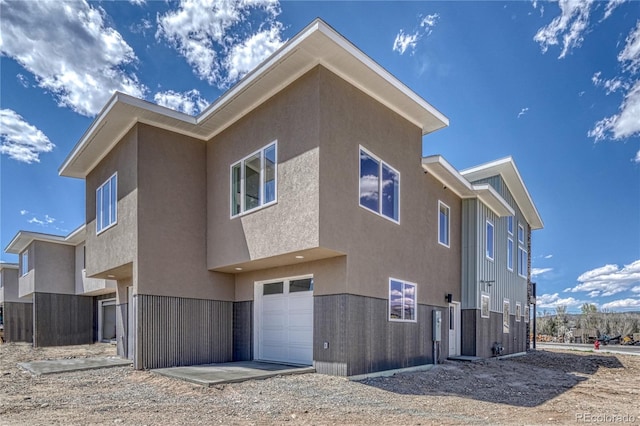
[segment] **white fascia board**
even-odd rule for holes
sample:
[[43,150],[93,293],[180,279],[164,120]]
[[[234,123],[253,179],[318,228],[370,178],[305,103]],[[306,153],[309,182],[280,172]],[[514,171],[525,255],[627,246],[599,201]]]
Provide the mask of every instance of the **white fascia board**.
[[475,196],[472,186],[457,170],[440,155],[435,155],[422,158],[422,166],[424,170],[432,175],[444,185],[461,198],[471,198]]
[[26,231],[19,231],[10,242],[5,249],[5,253],[19,254],[34,241],[40,241],[63,244],[66,245],[74,245],[67,242],[63,236],[48,234]]
[[85,241],[86,239],[86,224],[83,224],[77,228],[70,233],[66,238],[65,236],[65,241],[69,242],[70,244],[77,245]]
[[511,216],[515,216],[515,211],[493,187],[489,184],[479,184],[477,185],[473,185],[473,190],[479,200],[480,200],[499,217]]
[[18,264],[16,263],[0,262],[0,270],[5,269],[18,269]]

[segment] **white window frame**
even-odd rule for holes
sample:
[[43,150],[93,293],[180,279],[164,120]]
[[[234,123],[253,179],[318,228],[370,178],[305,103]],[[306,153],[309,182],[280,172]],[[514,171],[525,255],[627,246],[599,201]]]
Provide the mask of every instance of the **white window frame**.
[[[450,208],[448,205],[439,200],[438,203],[438,240],[439,244],[445,247],[450,248],[450,220],[451,222]],[[443,206],[446,211],[446,218],[447,224],[446,222],[447,227],[446,232],[446,243],[441,240],[441,225],[440,218],[441,210]]]
[[[528,252],[522,247],[518,246],[518,275],[523,278],[527,278],[526,271],[527,265],[527,260]],[[520,256],[521,251],[523,256],[522,264],[521,266],[520,259],[521,254]]]
[[516,322],[521,322],[522,312],[521,302],[516,302],[516,309],[515,316]]
[[514,268],[514,243],[513,238],[509,237],[507,239],[507,256],[506,260],[507,264],[507,269],[512,272],[513,272]]
[[[510,300],[505,298],[503,301],[503,308],[502,312],[503,316],[503,334],[509,334],[510,330],[510,318],[509,320],[510,312]],[[506,319],[505,316],[505,309],[507,314],[506,315]]]
[[514,223],[513,218],[514,220],[513,216],[508,216],[507,219],[507,230],[508,234],[513,236],[513,225]]
[[[388,290],[389,294],[388,307],[388,321],[393,322],[405,322],[416,323],[417,321],[418,310],[417,295],[417,284],[412,282],[391,277],[390,276],[388,283],[389,283]],[[403,318],[391,318],[391,285],[392,281],[398,282],[402,284],[403,301],[402,304],[404,305],[404,291],[406,285],[412,285],[414,288],[414,319],[404,319],[404,308],[402,311]]]
[[20,276],[24,276],[28,274],[29,270],[29,264],[28,266],[29,258],[29,253],[27,248],[21,255],[20,272],[21,272]]
[[[118,217],[117,211],[118,199],[118,183],[117,172],[116,172],[108,178],[105,182],[96,189],[96,235],[100,234],[116,225]],[[108,210],[109,214],[109,219],[108,224],[104,227],[102,227],[102,204],[103,198],[102,193],[107,186],[109,184],[109,206]],[[113,198],[113,192],[115,189],[115,206],[111,205]],[[113,217],[111,217],[112,213],[113,209]]]
[[[358,202],[359,206],[366,210],[384,218],[396,224],[400,224],[401,212],[401,175],[399,171],[384,161],[379,157],[361,145],[359,145],[358,158]],[[361,197],[361,161],[360,157],[362,151],[379,163],[378,184],[378,194],[379,198],[382,197],[383,184],[383,166],[386,167],[396,173],[398,177],[397,199],[398,207],[398,216],[397,220],[382,213],[382,203],[379,199],[378,207],[378,211],[372,209],[366,206],[362,205],[360,201]]]
[[524,245],[525,243],[524,227],[522,224],[518,223],[518,243]]
[[[495,257],[495,226],[491,220],[487,219],[485,229],[485,255],[487,259],[493,262]],[[491,241],[492,245],[491,246],[492,252],[490,257],[489,253],[489,242],[488,227],[491,226]]]
[[[491,305],[491,301],[490,296],[488,293],[481,293],[480,307],[481,315],[482,318],[490,318]],[[484,300],[488,301],[487,302],[487,313],[485,316],[483,309]]]
[[[231,164],[229,169],[230,183],[230,204],[229,206],[230,218],[236,218],[276,204],[278,200],[278,141],[274,140],[268,144],[244,157],[242,159]],[[246,210],[245,166],[244,165],[246,160],[256,155],[260,153],[260,166],[259,193],[260,201],[259,205],[248,210]],[[265,194],[264,182],[265,164],[265,151],[273,145],[275,150],[274,175],[274,199],[264,204]],[[240,213],[233,213],[234,204],[233,181],[233,167],[240,165]]]

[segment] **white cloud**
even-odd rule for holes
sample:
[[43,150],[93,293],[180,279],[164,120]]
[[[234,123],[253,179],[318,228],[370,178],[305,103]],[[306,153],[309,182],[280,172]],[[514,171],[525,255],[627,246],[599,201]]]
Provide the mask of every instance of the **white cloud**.
[[601,306],[601,309],[615,310],[636,309],[640,308],[640,299],[627,298],[625,299],[616,300],[611,302],[605,303]]
[[544,257],[545,259],[549,259],[553,257],[553,255],[551,254],[546,255]]
[[602,20],[604,20],[608,18],[612,13],[614,9],[626,1],[627,0],[609,0],[609,1],[606,6],[604,14]]
[[365,175],[360,178],[360,197],[365,199],[378,200],[379,196],[379,182],[377,176],[369,175]]
[[588,296],[591,298],[598,297],[600,295],[600,291],[596,290],[589,292]]
[[154,101],[159,105],[183,112],[190,115],[196,115],[206,108],[210,103],[200,96],[200,92],[194,88],[193,90],[181,93],[170,90],[163,92],[159,92],[154,95]]
[[519,118],[527,113],[529,109],[528,107],[524,107],[526,108],[522,108],[520,112],[518,113],[517,118]]
[[553,268],[532,268],[531,271],[531,276],[534,277],[544,274],[553,270]]
[[14,111],[9,109],[2,109],[0,112],[0,154],[8,155],[12,159],[29,164],[40,161],[38,156],[42,153],[51,152],[55,146],[42,131],[27,122],[18,114]]
[[640,285],[638,286],[636,286],[631,289],[631,292],[638,293],[640,293]]
[[28,211],[23,209],[24,210],[20,210],[20,215],[24,216],[25,215],[29,213]]
[[[155,38],[167,40],[187,61],[198,77],[222,88],[243,76],[282,45],[281,35],[283,27],[277,20],[280,10],[278,0],[256,0],[252,1],[236,0],[217,2],[210,0],[182,0],[177,10],[171,11],[157,17],[158,27]],[[261,17],[262,23],[258,25],[253,25]]]
[[617,265],[609,264],[586,272],[580,275],[577,279],[580,284],[564,291],[577,292],[591,292],[590,295],[595,291],[599,292],[601,296],[610,296],[628,290],[633,284],[640,283],[640,260],[637,260],[621,268]]
[[607,80],[601,78],[601,72],[596,72],[592,77],[592,83],[596,86],[602,87],[606,89],[606,94],[608,95],[622,88],[624,89],[628,89],[628,86],[618,77]]
[[581,306],[584,302],[571,297],[564,298],[560,298],[558,293],[552,294],[544,294],[537,297],[536,302],[536,308],[554,308],[562,305],[568,307],[568,308]]
[[138,6],[142,6],[142,5],[146,4],[146,0],[129,0],[130,3]]
[[588,136],[594,138],[596,142],[608,138],[616,140],[627,138],[640,134],[640,96],[640,80],[638,80],[625,95],[618,114],[606,117],[596,123],[592,129],[588,132]]
[[28,220],[28,223],[35,224],[37,224],[43,227],[45,222],[36,218],[37,217],[32,217],[32,219]]
[[636,164],[640,164],[640,149],[636,154],[635,158],[633,160]]
[[590,10],[593,4],[593,0],[561,0],[558,2],[561,12],[560,16],[556,17],[547,26],[540,28],[533,39],[540,44],[543,54],[547,51],[550,46],[558,45],[562,39],[562,49],[559,58],[564,58],[571,49],[580,46],[583,40],[583,33],[588,27]]
[[16,79],[17,77],[19,83],[25,88],[29,88],[30,86],[28,79],[23,75],[23,74],[19,73],[16,75]]
[[393,44],[392,50],[397,52],[402,55],[410,48],[411,54],[415,53],[415,49],[418,43],[425,35],[429,36],[432,32],[440,17],[438,13],[427,15],[419,21],[419,28],[415,29],[412,33],[406,33],[402,28],[397,34]]
[[640,70],[640,20],[638,20],[636,27],[630,32],[625,41],[625,46],[618,56],[618,61],[621,62],[626,70],[634,73]]
[[84,0],[71,2],[45,1],[21,1],[11,2],[11,7],[3,7],[2,34],[0,41],[0,54],[10,57],[35,76],[38,86],[52,93],[60,106],[65,106],[82,115],[91,116],[97,114],[115,90],[141,97],[146,90],[134,74],[123,69],[137,59],[133,50],[116,30],[106,25],[104,9],[98,6],[93,7]]

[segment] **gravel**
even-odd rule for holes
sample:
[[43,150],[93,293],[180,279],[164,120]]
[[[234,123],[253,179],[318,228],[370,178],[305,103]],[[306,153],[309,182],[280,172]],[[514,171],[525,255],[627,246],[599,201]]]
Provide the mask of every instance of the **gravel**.
[[539,351],[508,359],[476,362],[447,362],[425,372],[406,373],[354,382],[342,378],[313,374],[286,376],[207,388],[127,367],[120,367],[35,377],[16,366],[17,362],[75,357],[114,356],[116,348],[107,344],[35,349],[25,344],[0,344],[0,424],[133,424],[137,425],[208,424],[484,424],[575,424],[580,416],[625,416],[640,425],[640,356],[552,351]]

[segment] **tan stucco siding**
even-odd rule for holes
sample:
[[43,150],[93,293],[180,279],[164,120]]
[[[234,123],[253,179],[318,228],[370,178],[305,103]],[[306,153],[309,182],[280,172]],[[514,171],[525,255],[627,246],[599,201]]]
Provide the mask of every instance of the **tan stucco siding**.
[[207,198],[206,175],[206,147],[204,142],[142,124],[138,128],[138,272],[137,293],[142,294],[220,300],[233,300],[233,277],[225,274],[209,272],[206,263],[206,218]]
[[[138,202],[137,187],[138,163],[137,136],[137,127],[133,127],[109,153],[89,174],[86,179],[86,215],[87,219],[86,238],[87,253],[86,258],[86,275],[90,277],[97,276],[106,279],[106,274],[117,269],[119,280],[123,275],[132,276],[131,267],[124,267],[135,261],[137,257],[137,208]],[[103,184],[117,171],[117,224],[96,236],[96,189]]]
[[[318,196],[319,153],[318,148],[318,77],[319,69],[315,68],[207,143],[208,249],[208,267],[212,269],[291,252],[317,247],[319,243]],[[230,169],[232,165],[274,141],[277,141],[277,204],[231,219],[230,204]]]
[[236,301],[245,301],[254,299],[254,284],[258,281],[276,280],[293,277],[312,275],[314,279],[314,296],[317,296],[335,293],[338,289],[346,290],[346,256],[332,258],[309,262],[238,274],[235,277],[235,295]]
[[34,291],[38,292],[68,294],[75,294],[75,248],[72,246],[41,241],[34,241],[31,246],[30,254],[33,258],[34,286]]
[[23,298],[20,298],[19,293],[19,284],[18,269],[8,268],[0,269],[0,274],[2,274],[2,287],[0,287],[0,302],[30,303],[32,299],[31,296]]
[[[348,293],[387,299],[389,290],[388,278],[392,277],[418,283],[418,303],[443,306],[445,293],[452,293],[455,301],[460,299],[460,224],[461,201],[430,176],[425,175],[420,163],[422,154],[421,130],[330,72],[322,69],[321,73],[320,180],[320,246],[347,253],[347,287]],[[400,225],[359,206],[359,149],[360,145],[400,172]],[[438,202],[439,198],[451,208],[451,249],[438,245]]]

